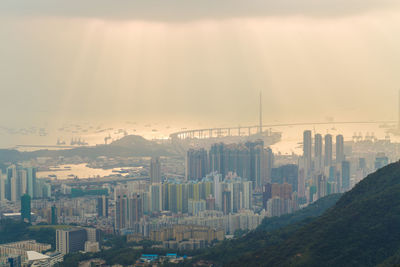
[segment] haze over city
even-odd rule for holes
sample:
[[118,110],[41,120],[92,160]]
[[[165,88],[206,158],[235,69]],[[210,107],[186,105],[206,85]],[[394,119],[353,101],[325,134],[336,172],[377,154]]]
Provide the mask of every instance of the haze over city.
[[396,0],[90,0],[0,0],[0,267],[141,267],[145,266],[180,267],[264,266],[351,267],[400,266],[400,1]]
[[1,99],[17,101],[4,101],[0,108],[2,127],[20,127],[38,125],[50,126],[68,122],[81,121],[112,123],[130,121],[147,123],[166,122],[179,128],[205,126],[253,124],[257,121],[258,92],[263,91],[264,122],[326,121],[329,117],[339,120],[397,120],[397,93],[400,82],[398,71],[400,36],[399,1],[333,1],[326,3],[308,0],[300,1],[251,1],[247,3],[239,1],[187,1],[183,3],[176,1],[120,1],[116,4],[105,1],[65,1],[55,4],[51,1],[43,0],[34,2],[5,0],[1,4],[0,15]]

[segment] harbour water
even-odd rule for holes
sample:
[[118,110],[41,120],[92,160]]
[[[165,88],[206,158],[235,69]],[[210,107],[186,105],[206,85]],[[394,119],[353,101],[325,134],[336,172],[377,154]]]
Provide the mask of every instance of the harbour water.
[[93,168],[87,167],[86,163],[82,164],[72,164],[55,166],[51,167],[49,171],[39,171],[37,174],[38,178],[48,178],[61,180],[65,179],[82,178],[92,178],[112,176],[112,175],[117,176],[115,175],[127,176],[131,171],[132,173],[139,172],[143,167],[128,167],[108,169],[103,169]]

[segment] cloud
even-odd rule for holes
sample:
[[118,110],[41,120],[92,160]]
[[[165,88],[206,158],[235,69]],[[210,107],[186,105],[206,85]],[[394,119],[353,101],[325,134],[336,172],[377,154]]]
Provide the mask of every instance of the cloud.
[[214,20],[247,17],[286,16],[295,16],[293,15],[316,17],[346,16],[378,10],[395,8],[400,6],[400,1],[396,0],[33,0],[1,0],[0,7],[0,16],[14,15],[41,16],[54,16],[77,17],[119,20],[130,20],[163,21],[173,22],[202,20],[209,19]]

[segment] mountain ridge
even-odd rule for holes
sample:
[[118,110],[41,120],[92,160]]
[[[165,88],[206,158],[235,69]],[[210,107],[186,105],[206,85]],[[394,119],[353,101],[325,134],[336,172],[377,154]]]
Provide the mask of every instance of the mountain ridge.
[[[400,250],[400,163],[396,162],[387,166],[368,176],[348,192],[343,195],[335,205],[321,216],[296,230],[287,238],[271,246],[259,249],[227,264],[227,266],[242,266],[246,264],[252,266],[373,266],[378,265],[395,256]],[[394,263],[399,263],[393,258]]]

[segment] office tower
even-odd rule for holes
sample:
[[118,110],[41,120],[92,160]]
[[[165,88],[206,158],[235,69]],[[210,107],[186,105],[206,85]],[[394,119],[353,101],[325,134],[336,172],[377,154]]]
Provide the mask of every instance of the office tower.
[[325,166],[331,166],[332,164],[332,135],[328,134],[326,135],[325,136],[325,158],[324,163],[325,161]]
[[56,206],[54,204],[51,208],[51,225],[57,225],[58,223],[58,210]]
[[21,220],[27,222],[31,223],[31,198],[28,194],[24,194],[21,198]]
[[314,149],[314,169],[318,171],[321,171],[323,168],[323,164],[322,159],[323,161],[322,154],[322,135],[318,134],[316,134],[314,139],[315,144]]
[[312,155],[312,135],[311,131],[307,130],[303,132],[303,157],[305,160],[305,168],[307,176],[308,176],[311,169]]
[[101,195],[97,200],[97,209],[98,217],[108,217],[109,201],[108,197],[105,195]]
[[336,164],[341,164],[341,162],[345,160],[344,151],[344,140],[343,135],[337,135],[336,138]]
[[30,167],[28,168],[26,168],[27,174],[27,189],[26,193],[30,195],[32,199],[33,198],[36,198],[35,191],[36,193],[36,168]]
[[208,161],[207,152],[205,149],[193,150],[195,149],[191,149],[187,151],[186,158],[185,179],[188,180],[197,180],[202,178],[205,177],[209,170],[208,169]]
[[56,250],[61,253],[65,254],[82,251],[84,250],[84,246],[86,241],[87,241],[87,233],[85,229],[60,229],[56,230]]
[[150,186],[151,202],[151,206],[150,211],[153,212],[159,212],[161,211],[163,206],[162,203],[163,198],[162,197],[162,184],[153,184]]
[[152,159],[151,157],[150,168],[150,182],[153,183],[160,183],[162,182],[161,165],[160,158],[158,157],[153,157]]
[[350,189],[350,162],[348,161],[342,161],[341,166],[341,172],[342,178],[341,180],[342,192],[344,192]]

